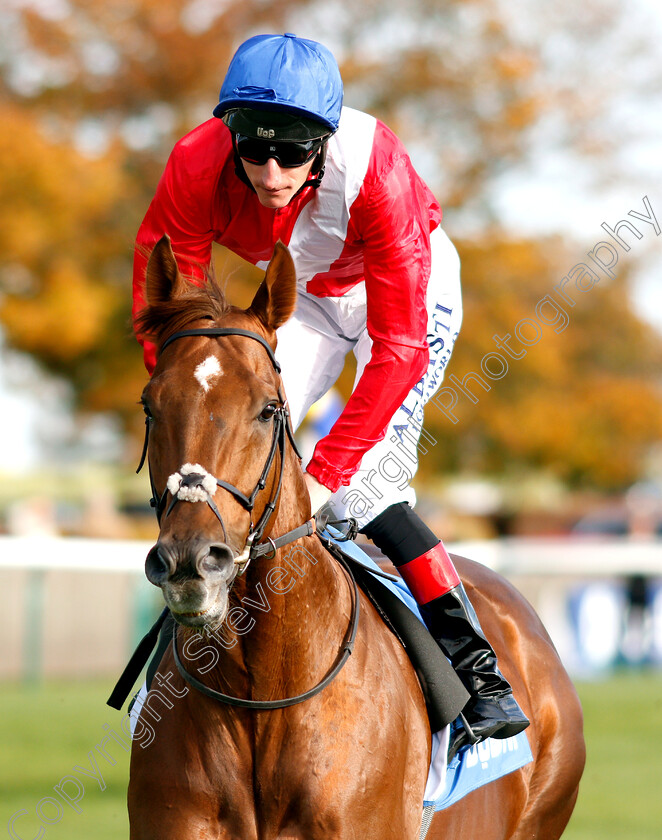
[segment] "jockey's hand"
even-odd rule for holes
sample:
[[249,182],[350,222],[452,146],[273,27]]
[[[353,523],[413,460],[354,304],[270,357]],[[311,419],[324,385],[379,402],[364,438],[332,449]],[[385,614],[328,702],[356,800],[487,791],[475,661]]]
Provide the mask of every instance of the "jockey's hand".
[[314,515],[326,504],[332,495],[332,491],[322,484],[313,476],[309,473],[305,471],[304,476],[309,494],[311,503],[311,513]]

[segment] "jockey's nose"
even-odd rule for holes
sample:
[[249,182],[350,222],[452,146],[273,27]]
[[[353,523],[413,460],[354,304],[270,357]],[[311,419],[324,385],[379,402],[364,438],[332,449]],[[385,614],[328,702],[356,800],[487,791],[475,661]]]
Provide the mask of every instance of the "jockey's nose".
[[275,158],[269,158],[266,163],[262,165],[262,182],[265,189],[275,189],[280,185],[281,173],[281,166]]
[[163,539],[158,541],[148,554],[145,563],[145,570],[148,580],[158,587],[177,578],[182,580],[194,578],[205,580],[216,577],[230,578],[234,570],[233,553],[229,546],[222,543],[214,543],[204,539],[189,540],[182,542]]

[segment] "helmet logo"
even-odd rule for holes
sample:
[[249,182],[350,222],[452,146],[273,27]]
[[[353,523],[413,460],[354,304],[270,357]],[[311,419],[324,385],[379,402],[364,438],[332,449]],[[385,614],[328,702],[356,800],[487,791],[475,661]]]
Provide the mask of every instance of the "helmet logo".
[[257,133],[258,137],[264,137],[262,138],[272,139],[275,135],[274,129],[265,129],[261,127],[257,127]]

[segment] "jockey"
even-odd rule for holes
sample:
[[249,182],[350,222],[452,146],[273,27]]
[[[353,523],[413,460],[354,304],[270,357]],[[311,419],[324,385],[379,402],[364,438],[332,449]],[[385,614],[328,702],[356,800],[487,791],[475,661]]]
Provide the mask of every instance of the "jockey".
[[[297,308],[292,318],[278,330],[277,357],[281,365],[293,425],[296,429],[311,406],[335,384],[350,349],[356,354],[357,370],[352,396],[328,434],[317,445],[305,473],[313,513],[330,503],[336,515],[355,518],[363,532],[395,563],[418,603],[427,626],[472,696],[462,713],[467,723],[456,737],[455,748],[490,737],[507,738],[523,730],[529,723],[515,700],[442,541],[416,515],[410,483],[416,469],[425,402],[437,391],[461,324],[459,257],[440,225],[442,210],[416,172],[401,142],[384,124],[367,114],[342,106],[343,87],[336,60],[322,44],[290,34],[255,36],[241,45],[231,61],[213,117],[176,143],[137,237],[134,268],[134,314],[144,305],[145,254],[167,232],[182,274],[202,281],[214,241],[264,269],[279,238],[288,246],[296,268],[298,288]],[[150,374],[155,364],[154,347],[143,341],[146,365]]]

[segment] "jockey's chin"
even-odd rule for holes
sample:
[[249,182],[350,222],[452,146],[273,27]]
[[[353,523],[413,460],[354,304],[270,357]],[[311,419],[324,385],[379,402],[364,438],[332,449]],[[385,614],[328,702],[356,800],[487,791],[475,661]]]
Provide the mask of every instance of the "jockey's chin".
[[275,159],[271,158],[263,165],[252,164],[242,159],[245,172],[256,192],[258,199],[263,206],[272,209],[280,209],[286,206],[298,192],[308,178],[313,162],[312,161],[300,167],[288,168],[281,167]]

